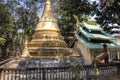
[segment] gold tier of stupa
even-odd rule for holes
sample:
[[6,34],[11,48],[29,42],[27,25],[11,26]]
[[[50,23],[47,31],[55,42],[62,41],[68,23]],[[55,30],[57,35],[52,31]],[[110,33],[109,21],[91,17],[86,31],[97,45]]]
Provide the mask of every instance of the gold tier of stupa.
[[72,53],[70,49],[68,48],[66,47],[68,47],[64,40],[63,36],[60,33],[60,31],[56,20],[53,14],[53,13],[50,0],[47,0],[45,6],[42,16],[39,20],[39,21],[33,34],[31,40],[28,44],[29,57],[34,58],[44,58],[49,59],[47,58],[54,59],[61,57],[61,56],[70,57]]

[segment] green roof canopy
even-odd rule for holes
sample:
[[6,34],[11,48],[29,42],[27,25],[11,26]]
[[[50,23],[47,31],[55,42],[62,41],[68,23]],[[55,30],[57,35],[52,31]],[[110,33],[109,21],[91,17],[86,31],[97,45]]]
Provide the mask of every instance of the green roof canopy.
[[[96,25],[90,25],[86,23],[85,22],[82,28],[80,28],[80,32],[77,34],[76,35],[77,40],[81,42],[86,46],[91,49],[98,49],[103,48],[103,43],[107,43],[109,49],[110,48],[120,48],[120,44],[115,40],[115,38],[108,34],[104,32],[102,28],[100,26]],[[93,31],[95,32],[92,32]]]
[[93,33],[87,32],[87,31],[82,29],[81,27],[80,30],[81,34],[83,34],[89,41],[93,39],[96,40],[108,40],[108,41],[112,38],[110,37],[109,37],[106,35],[102,33],[98,34],[99,33]]
[[[96,43],[90,42],[84,38],[84,37],[80,35],[79,37],[78,33],[76,36],[77,40],[81,42],[87,47],[91,49],[102,49],[103,48],[103,44],[101,43]],[[112,43],[107,43],[109,49],[110,48],[114,48],[119,49],[120,48],[120,44],[114,40],[114,42]]]
[[99,26],[101,25],[91,25],[84,22],[83,21],[83,26],[91,32],[92,31],[103,31],[103,29]]

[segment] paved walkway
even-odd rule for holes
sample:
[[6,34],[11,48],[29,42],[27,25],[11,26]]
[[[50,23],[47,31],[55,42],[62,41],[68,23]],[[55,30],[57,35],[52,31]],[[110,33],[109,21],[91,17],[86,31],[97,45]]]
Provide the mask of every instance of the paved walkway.
[[18,64],[16,63],[12,63],[14,64],[11,64],[7,67],[10,68],[17,68]]
[[102,76],[97,79],[92,79],[95,80],[120,80],[120,75],[111,75],[109,76]]

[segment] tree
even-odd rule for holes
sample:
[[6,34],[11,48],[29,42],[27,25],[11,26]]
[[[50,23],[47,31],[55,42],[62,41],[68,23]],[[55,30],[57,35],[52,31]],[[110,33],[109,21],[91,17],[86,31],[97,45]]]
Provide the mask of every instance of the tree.
[[7,11],[6,6],[6,5],[2,3],[2,0],[0,3],[0,38],[1,40],[0,41],[3,43],[0,44],[1,54],[2,52],[2,56],[4,59],[7,55],[8,45],[9,47],[12,41],[12,38],[14,30],[13,21],[13,16]]
[[116,23],[120,24],[120,13],[119,15],[120,11],[120,1],[118,0],[103,0],[100,4],[99,2],[100,6],[97,6],[100,8],[96,8],[97,12],[97,14],[96,12],[97,16],[96,19],[99,24],[103,24],[101,25],[103,26],[105,31],[107,30],[107,27],[109,23]]
[[[1,54],[2,52],[2,57],[4,58],[9,50],[11,51],[12,50],[22,50],[23,46],[24,38],[25,40],[25,35],[26,35],[30,37],[38,21],[38,12],[41,11],[41,5],[44,5],[40,3],[43,3],[42,0],[18,0],[20,1],[16,0],[6,0],[5,2],[1,0],[0,1],[0,47],[2,51]],[[22,30],[22,33],[18,32],[21,30]]]
[[38,12],[41,11],[42,6],[40,5],[44,5],[40,3],[42,3],[42,0],[7,0],[6,5],[7,5],[7,9],[14,17],[14,29],[15,27],[14,33],[14,37],[12,39],[12,45],[13,43],[11,51],[12,50],[17,50],[22,51],[24,42],[25,41],[25,37],[28,36],[28,38],[30,38],[32,33],[33,33],[33,31],[38,21]]
[[24,5],[23,7],[22,3],[20,7],[16,9],[17,15],[19,18],[17,21],[18,27],[24,30],[24,34],[27,35],[31,36],[32,33],[35,28],[35,27],[38,22],[38,17],[37,13],[41,6],[40,7],[40,2],[37,0],[36,1],[32,0],[23,0],[21,1],[25,4]]
[[86,0],[59,0],[57,9],[58,11],[57,15],[58,17],[58,23],[62,33],[66,32],[69,36],[70,33],[74,33],[77,29],[78,31],[78,27],[81,25],[81,21],[82,22],[84,17],[81,16],[89,15],[90,14],[92,9],[92,5]]

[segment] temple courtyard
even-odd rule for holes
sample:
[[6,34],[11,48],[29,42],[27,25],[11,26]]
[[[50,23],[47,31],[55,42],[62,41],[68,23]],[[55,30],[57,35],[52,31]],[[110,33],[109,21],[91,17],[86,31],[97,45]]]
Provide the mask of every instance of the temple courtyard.
[[[77,26],[78,28],[72,37],[67,36],[67,38],[62,34],[60,33],[62,32],[58,25],[57,20],[56,20],[52,9],[51,2],[53,0],[46,0],[43,12],[41,18],[39,19],[35,29],[33,33],[29,38],[28,40],[27,31],[25,36],[24,37],[23,43],[21,52],[19,55],[13,54],[16,55],[7,60],[4,60],[0,62],[0,80],[120,80],[120,38],[116,38],[109,34],[105,32],[103,28],[97,23],[93,24],[88,24],[91,22],[85,21],[84,20],[81,26]],[[12,55],[9,50],[5,50],[11,55]],[[8,56],[3,56],[6,57]]]

